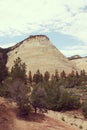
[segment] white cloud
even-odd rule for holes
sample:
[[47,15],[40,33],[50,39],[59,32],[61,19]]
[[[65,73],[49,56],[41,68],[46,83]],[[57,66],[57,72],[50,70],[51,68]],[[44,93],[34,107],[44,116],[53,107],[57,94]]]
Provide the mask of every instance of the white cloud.
[[5,44],[6,43],[0,45],[3,49],[4,48],[11,47],[12,46],[16,44],[17,43],[11,43]]
[[62,53],[67,56],[79,55],[83,56],[87,55],[87,45],[81,46],[83,45],[74,45],[76,46],[72,46],[66,47],[66,48],[61,50]]
[[52,30],[63,33],[63,34],[67,34],[75,37],[79,40],[85,42],[83,43],[87,43],[87,14],[85,10],[85,8],[87,5],[87,0],[0,0],[0,36],[9,35],[18,35],[35,32],[35,31],[48,32]]

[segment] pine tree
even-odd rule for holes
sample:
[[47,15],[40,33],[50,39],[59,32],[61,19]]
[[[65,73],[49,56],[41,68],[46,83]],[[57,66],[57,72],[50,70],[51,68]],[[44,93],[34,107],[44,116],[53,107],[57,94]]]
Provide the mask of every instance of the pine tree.
[[55,77],[55,81],[58,81],[59,79],[59,75],[57,69],[55,72],[54,79]]
[[29,82],[31,83],[33,79],[32,78],[32,74],[30,70],[29,73]]
[[76,73],[77,74],[75,74],[77,78],[79,78],[79,74],[77,70]]
[[4,62],[0,59],[0,84],[2,84],[2,82],[8,75],[8,71]]
[[44,81],[49,81],[50,75],[50,74],[47,70],[44,74]]
[[70,74],[71,77],[75,77],[75,73],[72,69],[72,72]]
[[51,76],[51,81],[54,81],[55,79],[55,77],[53,73]]
[[24,82],[26,79],[26,64],[24,63],[22,63],[21,59],[18,57],[14,62],[14,64],[11,70],[11,75],[13,79],[17,79],[18,78],[23,80]]
[[42,82],[43,80],[43,76],[38,69],[36,73],[35,73],[33,77],[33,81],[36,83]]
[[60,75],[61,79],[65,79],[66,78],[66,74],[64,70],[63,70]]
[[40,84],[37,84],[35,88],[33,90],[31,94],[31,96],[30,100],[33,107],[35,111],[36,114],[37,110],[38,108],[41,112],[42,111],[46,110],[47,106],[47,101],[46,103],[47,96],[46,91],[44,87],[41,86],[43,86],[42,83],[38,83]]

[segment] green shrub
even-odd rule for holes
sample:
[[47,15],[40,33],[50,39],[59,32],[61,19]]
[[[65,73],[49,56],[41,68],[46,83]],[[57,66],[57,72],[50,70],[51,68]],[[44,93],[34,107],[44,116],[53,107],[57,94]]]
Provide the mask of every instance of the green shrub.
[[78,127],[81,129],[83,129],[83,126],[81,125]]
[[65,121],[65,118],[63,117],[60,119],[63,121]]
[[61,86],[60,86],[58,82],[52,81],[48,81],[50,82],[45,82],[37,84],[35,88],[33,90],[31,96],[31,101],[34,108],[45,108],[56,111],[67,110],[78,109],[80,106],[80,102],[79,98],[66,90]]
[[30,99],[31,103],[35,111],[36,114],[38,108],[40,111],[44,111],[47,107],[47,94],[44,87],[42,85],[44,84],[39,83],[41,84],[35,85],[37,86],[33,89]]
[[8,92],[9,92],[11,97],[17,104],[21,114],[23,115],[27,115],[30,111],[31,110],[30,99],[28,98],[30,98],[29,94],[30,92],[30,88],[28,87],[27,86],[23,81],[19,79],[17,79],[10,81],[8,84]]
[[11,97],[11,95],[8,89],[10,84],[11,84],[12,80],[13,79],[9,77],[7,78],[3,81],[2,87],[1,85],[0,88],[0,96],[2,97],[6,97],[7,98]]
[[16,104],[19,106],[20,114],[24,116],[28,115],[32,110],[31,107],[30,102],[28,98],[24,99],[20,100],[21,101]]
[[82,104],[82,111],[85,118],[87,118],[87,100],[85,100]]
[[74,95],[73,95],[65,90],[64,89],[60,97],[58,104],[58,110],[61,110],[59,111],[64,110],[64,111],[67,110],[78,109],[80,106],[80,101],[78,97]]

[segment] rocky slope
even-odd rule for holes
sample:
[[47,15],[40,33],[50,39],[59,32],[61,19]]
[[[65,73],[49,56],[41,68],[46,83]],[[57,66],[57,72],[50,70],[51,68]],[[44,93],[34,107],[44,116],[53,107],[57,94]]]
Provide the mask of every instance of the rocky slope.
[[77,56],[79,57],[73,56],[70,58],[68,59],[70,60],[71,64],[73,63],[79,70],[83,70],[84,69],[87,73],[87,57],[83,57]]
[[70,60],[79,59],[83,58],[79,55],[75,55],[73,56],[72,56],[68,58]]
[[68,59],[54,46],[52,44],[50,41],[50,40],[47,36],[43,35],[34,35],[36,36],[31,36],[26,39],[23,41],[19,43],[12,47],[10,47],[10,52],[9,50],[7,54],[8,58],[7,63],[7,67],[8,67],[10,71],[13,65],[13,61],[18,57],[19,57],[23,60],[22,61],[26,63],[27,67],[27,74],[29,70],[33,71],[31,72],[34,73],[39,69],[43,74],[46,71],[48,71],[52,73],[54,73],[56,69],[60,72],[59,73],[63,70],[64,70],[68,73],[69,73],[73,70],[76,70],[76,67],[72,64],[74,63],[70,63]]

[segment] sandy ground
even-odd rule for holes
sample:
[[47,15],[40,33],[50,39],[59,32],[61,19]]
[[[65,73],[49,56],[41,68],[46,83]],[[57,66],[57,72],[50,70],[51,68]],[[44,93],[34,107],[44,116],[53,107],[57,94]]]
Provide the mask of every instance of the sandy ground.
[[80,111],[73,111],[62,113],[58,112],[48,111],[48,113],[46,115],[55,119],[62,120],[68,124],[74,127],[74,126],[79,129],[86,130],[87,130],[87,120],[85,119],[84,118]]
[[[7,99],[0,98],[0,130],[79,130],[74,126],[72,126],[58,119],[58,118],[56,119],[53,117],[46,116],[41,114],[37,114],[33,113],[29,114],[29,116],[25,118],[21,117],[17,115],[17,106],[15,109],[15,103],[10,103],[7,101],[5,100]],[[52,116],[52,112],[51,115],[49,112],[50,116]]]
[[79,130],[75,127],[70,126],[63,122],[52,118],[40,115],[35,115],[37,116],[33,115],[33,117],[31,114],[32,119],[31,117],[31,121],[30,119],[26,121],[27,120],[20,120],[16,118],[15,121],[15,129],[18,130]]

